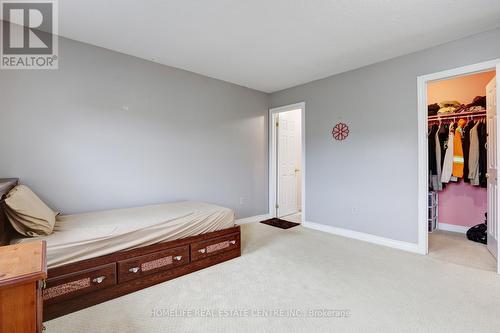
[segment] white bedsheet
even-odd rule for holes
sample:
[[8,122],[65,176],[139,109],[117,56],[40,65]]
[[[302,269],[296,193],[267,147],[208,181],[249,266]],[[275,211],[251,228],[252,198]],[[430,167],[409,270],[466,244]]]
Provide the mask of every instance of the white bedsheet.
[[232,227],[234,226],[234,212],[230,209],[206,203],[194,202],[178,202],[140,207],[62,216],[58,217],[52,234],[47,236],[28,238],[15,238],[10,243],[18,243],[44,239],[47,243],[47,264],[49,268],[55,267],[82,260],[96,257],[116,252],[201,234]]

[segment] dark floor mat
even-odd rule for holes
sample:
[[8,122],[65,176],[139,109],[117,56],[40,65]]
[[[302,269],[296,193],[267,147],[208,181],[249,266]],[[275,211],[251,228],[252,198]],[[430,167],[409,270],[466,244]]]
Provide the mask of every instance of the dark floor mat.
[[272,226],[277,227],[283,229],[287,229],[300,225],[299,223],[290,222],[288,221],[277,218],[273,218],[263,221],[259,222],[261,223]]

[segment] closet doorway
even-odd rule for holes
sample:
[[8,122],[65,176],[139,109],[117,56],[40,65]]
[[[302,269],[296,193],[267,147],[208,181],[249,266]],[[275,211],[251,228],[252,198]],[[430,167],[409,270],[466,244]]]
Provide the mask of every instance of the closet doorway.
[[269,210],[271,217],[275,217],[292,222],[300,223],[304,220],[305,184],[305,150],[304,121],[305,103],[300,103],[282,107],[270,109],[269,118],[269,144],[270,160],[269,167]]
[[497,60],[424,76],[418,78],[419,102],[419,251],[439,260],[485,270],[500,272],[498,251],[499,243],[498,219],[499,199],[497,173],[498,151],[500,147],[497,131],[499,125],[497,100],[500,94],[497,88],[500,59]]

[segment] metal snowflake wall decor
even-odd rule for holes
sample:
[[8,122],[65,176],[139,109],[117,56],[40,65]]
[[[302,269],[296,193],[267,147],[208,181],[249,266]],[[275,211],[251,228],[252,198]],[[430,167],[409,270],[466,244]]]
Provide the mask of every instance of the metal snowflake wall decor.
[[336,140],[340,141],[344,140],[348,137],[349,133],[349,128],[347,124],[341,122],[341,123],[336,124],[333,128],[332,133],[333,138]]

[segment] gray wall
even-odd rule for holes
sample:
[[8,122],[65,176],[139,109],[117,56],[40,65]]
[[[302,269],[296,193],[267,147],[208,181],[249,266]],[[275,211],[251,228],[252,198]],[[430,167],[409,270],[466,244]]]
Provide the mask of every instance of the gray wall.
[[[306,221],[314,222],[413,243],[417,243],[417,76],[489,60],[500,57],[500,29],[498,29],[437,47],[344,73],[272,94],[269,103],[274,107],[306,101]],[[334,124],[339,121],[348,122],[351,132],[346,142],[333,141],[330,133]]]
[[[267,213],[267,108],[306,101],[306,220],[409,242],[417,242],[417,111],[416,76],[500,57],[500,29],[433,48],[268,95],[235,85],[66,39],[60,39],[60,69],[55,71],[0,71],[0,177],[19,177],[52,206],[67,213],[133,206],[184,199],[208,201],[234,208],[240,218]],[[343,143],[333,141],[330,134],[332,126],[340,120],[350,124],[351,136]]]
[[67,39],[60,39],[60,69],[53,71],[0,71],[0,177],[19,177],[53,207],[67,213],[133,206],[185,199],[208,201],[234,208],[240,218],[264,213],[268,211],[267,187],[267,117],[268,98],[266,94],[238,86]]

